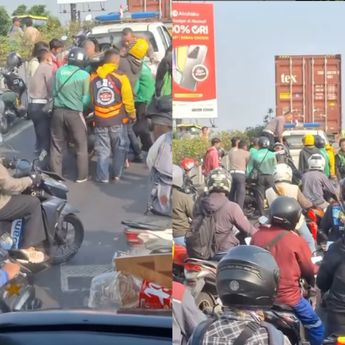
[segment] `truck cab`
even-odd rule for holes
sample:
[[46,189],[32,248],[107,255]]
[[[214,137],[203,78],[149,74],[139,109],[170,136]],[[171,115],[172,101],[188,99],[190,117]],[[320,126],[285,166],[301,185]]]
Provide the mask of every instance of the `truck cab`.
[[291,156],[296,167],[298,168],[299,160],[299,156],[300,152],[303,147],[303,139],[306,134],[319,135],[324,139],[326,144],[330,144],[328,138],[325,132],[321,129],[319,129],[319,123],[306,123],[304,124],[299,124],[295,125],[293,124],[289,124],[285,125],[285,130],[283,133],[283,138],[284,142],[286,142],[288,147],[290,151]]

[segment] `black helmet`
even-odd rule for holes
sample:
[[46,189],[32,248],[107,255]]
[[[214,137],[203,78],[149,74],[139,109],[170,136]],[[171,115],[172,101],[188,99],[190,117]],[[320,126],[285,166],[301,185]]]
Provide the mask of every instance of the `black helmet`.
[[80,48],[72,48],[69,53],[68,56],[68,64],[70,65],[74,65],[80,67],[85,67],[87,63],[87,57],[84,49]]
[[258,144],[260,148],[268,148],[270,146],[270,142],[268,138],[264,136],[261,136],[259,139]]
[[7,60],[6,64],[8,68],[16,68],[20,67],[23,61],[20,55],[14,52],[12,52],[7,56]]
[[217,282],[217,290],[222,303],[226,306],[236,306],[271,307],[274,302],[278,287],[279,275],[279,268],[274,258],[269,251],[259,247],[250,245],[241,245],[231,249],[223,258],[218,265],[216,278]]
[[320,149],[325,147],[325,143],[326,145],[324,138],[323,138],[319,135],[314,135],[315,139],[315,146]]
[[299,204],[296,199],[284,196],[281,196],[274,200],[270,207],[270,224],[275,225],[287,230],[294,230],[301,217],[302,210]]

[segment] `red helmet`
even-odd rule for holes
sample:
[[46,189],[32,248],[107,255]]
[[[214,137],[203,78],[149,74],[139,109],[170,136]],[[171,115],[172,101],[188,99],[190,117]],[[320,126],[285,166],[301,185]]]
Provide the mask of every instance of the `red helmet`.
[[195,163],[194,159],[190,158],[186,158],[182,160],[180,164],[181,168],[186,171],[190,171],[191,170],[195,167]]

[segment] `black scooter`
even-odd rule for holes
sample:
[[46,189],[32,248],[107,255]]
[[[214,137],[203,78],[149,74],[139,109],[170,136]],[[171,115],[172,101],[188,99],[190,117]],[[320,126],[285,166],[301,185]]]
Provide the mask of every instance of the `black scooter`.
[[[25,262],[25,258],[21,258],[21,262],[33,272],[38,272],[45,268],[50,264],[58,264],[66,262],[74,256],[78,251],[83,241],[84,235],[84,228],[82,223],[76,215],[79,211],[71,206],[67,201],[68,187],[63,183],[64,179],[52,172],[44,171],[39,168],[39,160],[34,160],[32,164],[26,160],[13,160],[10,164],[10,168],[14,169],[14,176],[17,177],[29,176],[33,174],[40,177],[38,183],[27,189],[24,193],[37,197],[41,201],[42,213],[46,235],[46,240],[44,244],[45,249],[50,259],[42,264],[36,264]],[[25,227],[25,219],[18,219],[11,222],[0,222],[2,235],[7,233],[10,240],[7,246],[11,257],[16,256],[20,247]]]

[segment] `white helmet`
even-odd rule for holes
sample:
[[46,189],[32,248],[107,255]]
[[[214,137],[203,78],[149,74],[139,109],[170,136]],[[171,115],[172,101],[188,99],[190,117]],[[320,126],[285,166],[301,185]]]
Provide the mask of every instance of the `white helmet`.
[[312,154],[308,160],[308,166],[309,170],[317,170],[324,171],[325,165],[325,161],[324,157],[320,154]]
[[284,163],[280,163],[279,165],[278,163],[273,173],[274,182],[279,182],[286,181],[291,182],[292,180],[293,174],[292,170],[288,165]]

